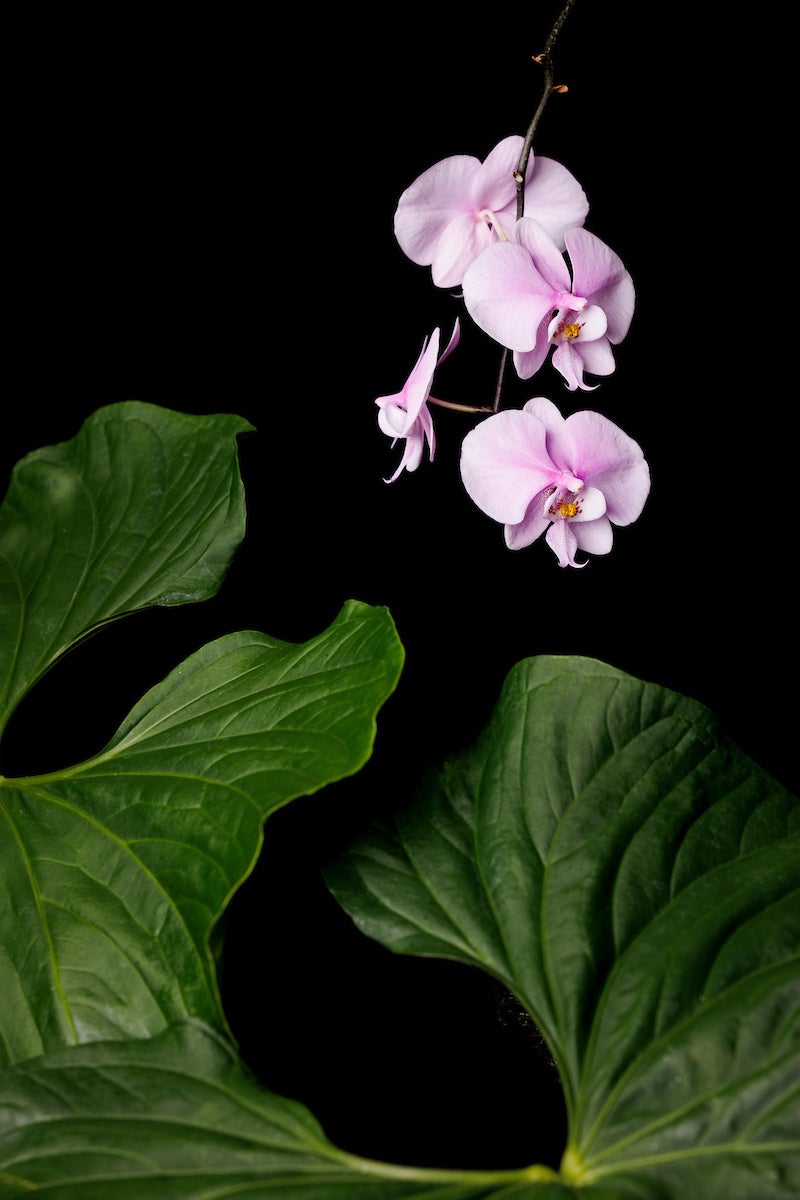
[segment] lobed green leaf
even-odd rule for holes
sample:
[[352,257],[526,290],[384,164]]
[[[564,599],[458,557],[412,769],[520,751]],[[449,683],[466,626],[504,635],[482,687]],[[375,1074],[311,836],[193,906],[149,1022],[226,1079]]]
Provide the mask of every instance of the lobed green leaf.
[[[452,956],[492,973],[521,1000],[542,1030],[560,1067],[569,1113],[569,1141],[559,1174],[540,1166],[506,1172],[436,1170],[372,1162],[337,1150],[302,1106],[269,1094],[252,1079],[225,1034],[209,941],[215,923],[259,853],[264,820],[275,808],[360,768],[371,752],[377,710],[396,685],[404,654],[387,611],[349,602],[326,632],[298,647],[252,632],[230,634],[198,650],[139,702],[106,747],[86,763],[46,776],[0,781],[0,1063],[0,1198],[40,1195],[59,1200],[219,1200],[236,1196],[326,1200],[673,1200],[723,1194],[727,1200],[785,1200],[800,1193],[800,894],[800,804],[729,742],[703,706],[589,659],[543,657],[520,664],[510,675],[490,724],[472,750],[431,773],[394,828],[365,837],[328,875],[332,890],[360,927],[398,952]],[[0,515],[0,729],[23,694],[62,652],[107,621],[140,606],[202,599],[217,588],[245,524],[234,437],[248,425],[235,417],[190,418],[142,405],[120,405],[96,413],[73,442],[32,454],[19,465]]]
[[21,1064],[0,1074],[0,1200],[32,1195],[68,1200],[211,1200],[240,1197],[276,1200],[534,1200],[566,1200],[577,1192],[523,1172],[467,1173],[429,1170],[373,1162],[337,1151],[308,1112],[295,1102],[272,1095],[253,1080],[227,1042],[207,1026],[188,1021],[147,1039],[81,1045]]
[[0,978],[0,1058],[9,1063],[70,1044],[112,1037],[146,1037],[189,1015],[223,1026],[209,941],[213,925],[258,857],[264,819],[279,806],[357,770],[371,753],[377,709],[394,688],[403,656],[389,613],[350,601],[325,633],[303,645],[285,644],[257,633],[235,633],[203,647],[143,698],[102,753],[78,767],[43,777],[0,781],[0,943],[5,966]]
[[218,588],[246,528],[244,499],[237,458],[236,435],[253,427],[235,415],[191,416],[137,401],[99,408],[70,441],[34,451],[16,465],[0,514],[0,732],[19,701],[35,682],[67,649],[99,626],[127,612],[153,605],[175,605],[209,598]]
[[[80,765],[40,777],[0,778],[0,1063],[10,1063],[90,1040],[151,1036],[175,1021],[194,1016],[224,1028],[209,940],[215,921],[258,857],[264,820],[276,807],[359,769],[371,752],[377,710],[396,685],[403,652],[388,612],[349,602],[327,631],[303,645],[290,645],[253,631],[227,635],[193,654],[139,702],[103,751]],[[234,437],[249,425],[236,416],[192,417],[140,404],[122,404],[99,410],[72,441],[31,454],[18,465],[0,517],[0,605],[6,713],[58,654],[106,621],[138,606],[199,600],[215,591],[244,529],[244,507]]]
[[714,1194],[752,1199],[793,1195],[800,1178],[800,804],[725,738],[712,715],[698,703],[589,659],[545,657],[523,662],[511,673],[491,722],[476,747],[428,777],[415,804],[397,815],[396,829],[364,838],[327,876],[333,892],[363,930],[398,952],[451,956],[487,970],[513,991],[540,1027],[560,1068],[571,1128],[562,1177],[586,1185],[612,1178],[654,1196],[681,1196],[703,1179]]

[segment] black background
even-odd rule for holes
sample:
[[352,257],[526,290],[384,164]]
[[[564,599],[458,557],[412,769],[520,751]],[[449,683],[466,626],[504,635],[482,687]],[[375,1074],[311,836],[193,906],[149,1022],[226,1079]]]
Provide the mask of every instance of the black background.
[[[557,1163],[564,1140],[559,1086],[534,1033],[493,983],[459,965],[394,957],[358,934],[324,889],[320,868],[351,835],[408,798],[421,768],[469,744],[488,718],[509,668],[521,658],[544,652],[586,654],[707,703],[755,760],[796,790],[794,679],[795,433],[791,271],[786,270],[788,192],[775,151],[787,105],[773,56],[781,39],[743,14],[739,26],[706,7],[577,1],[555,50],[556,79],[570,89],[547,105],[534,150],[563,162],[583,184],[591,204],[587,226],[620,254],[637,286],[637,312],[613,374],[593,393],[568,393],[550,365],[525,385],[508,375],[507,405],[548,394],[565,412],[597,407],[643,445],[654,487],[643,516],[583,571],[561,570],[545,543],[511,554],[499,527],[473,507],[459,483],[458,450],[471,418],[436,409],[437,460],[387,486],[399,454],[377,430],[373,398],[398,389],[434,326],[447,337],[462,304],[402,255],[391,232],[396,199],[421,171],[451,153],[485,156],[503,136],[523,132],[540,98],[541,70],[533,64],[560,6],[548,1],[468,16],[450,6],[405,7],[377,20],[340,7],[314,17],[301,8],[268,24],[253,9],[166,18],[160,10],[117,6],[113,18],[57,14],[14,30],[8,40],[13,76],[6,128],[7,365],[2,452],[5,477],[24,452],[69,438],[98,406],[133,398],[188,412],[236,411],[258,430],[239,439],[249,531],[217,598],[189,609],[144,612],[108,629],[66,659],[22,705],[6,733],[0,766],[6,775],[55,769],[97,752],[141,693],[205,640],[248,627],[298,643],[322,631],[349,597],[390,607],[408,654],[402,681],[381,715],[374,757],[359,775],[292,804],[269,820],[262,859],[228,912],[225,1007],[245,1058],[267,1087],[306,1102],[342,1147],[377,1158],[449,1166],[513,1166],[536,1160]],[[465,320],[461,346],[437,376],[437,391],[453,401],[490,403],[499,363],[499,349]]]

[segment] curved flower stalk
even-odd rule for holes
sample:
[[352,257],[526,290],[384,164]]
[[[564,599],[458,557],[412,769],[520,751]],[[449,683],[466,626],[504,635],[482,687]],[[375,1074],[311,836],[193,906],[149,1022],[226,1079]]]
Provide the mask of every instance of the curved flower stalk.
[[[487,247],[511,236],[516,218],[516,173],[523,147],[523,137],[514,135],[503,139],[482,162],[474,156],[458,155],[446,158],[422,173],[400,197],[394,220],[394,233],[403,252],[418,265],[431,266],[434,285],[451,288],[460,284],[469,265]],[[525,211],[537,220],[557,245],[563,249],[566,230],[583,224],[590,208],[584,191],[572,174],[555,160],[530,156],[526,170]]]
[[553,346],[553,365],[565,379],[568,390],[594,390],[584,379],[584,372],[606,377],[616,369],[612,346],[622,341],[628,332],[636,303],[633,281],[618,255],[585,228],[569,228],[564,235],[572,273],[557,244],[541,224],[527,215],[515,224],[512,240],[488,246],[466,271],[463,281],[464,303],[472,319],[495,340],[513,351],[514,365],[521,379],[528,379],[539,370]]
[[421,352],[400,392],[377,398],[379,428],[392,439],[392,446],[400,439],[405,439],[404,453],[395,472],[385,483],[394,482],[403,470],[414,472],[421,462],[426,440],[428,444],[430,461],[433,461],[436,443],[432,417],[427,404],[430,394],[435,370],[455,348],[460,339],[460,323],[456,319],[450,340],[443,353],[439,356],[440,329],[436,327],[430,337],[424,339]]
[[463,442],[460,466],[463,483],[470,497],[486,514],[505,525],[505,541],[510,550],[527,547],[544,533],[561,566],[586,566],[576,561],[576,551],[605,555],[612,547],[614,525],[627,526],[641,514],[650,489],[650,472],[639,445],[603,415],[590,411],[577,412],[565,419],[550,400],[540,397],[529,400],[521,410],[508,410],[492,415],[469,432]]

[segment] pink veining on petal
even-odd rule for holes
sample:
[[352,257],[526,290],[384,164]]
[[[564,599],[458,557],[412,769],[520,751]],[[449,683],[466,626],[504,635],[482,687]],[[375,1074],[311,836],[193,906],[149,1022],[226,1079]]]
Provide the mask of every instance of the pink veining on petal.
[[[486,246],[512,235],[516,220],[517,186],[515,176],[523,146],[522,136],[514,135],[502,139],[482,162],[471,155],[453,155],[425,170],[400,196],[394,218],[394,233],[403,252],[417,265],[430,265],[434,282],[441,287],[459,286],[469,265]],[[554,160],[530,156],[526,167],[525,206],[530,216],[540,222],[545,236],[551,237],[558,251],[563,249],[566,230],[582,225],[589,210],[584,191],[569,171]]]
[[603,415],[587,410],[564,418],[556,406],[546,397],[534,397],[520,410],[501,411],[485,419],[468,434],[462,446],[461,475],[468,494],[483,511],[504,525],[505,544],[513,550],[528,546],[546,531],[546,540],[562,566],[585,566],[575,558],[578,549],[590,554],[608,554],[613,544],[613,524],[626,525],[641,514],[650,489],[649,469],[639,445]]
[[506,410],[486,418],[467,434],[462,444],[460,467],[462,480],[468,493],[476,504],[491,517],[506,524],[517,524],[522,521],[534,496],[555,482],[558,472],[547,451],[545,427],[540,421],[521,410]]
[[478,326],[501,344],[514,351],[531,352],[536,347],[541,323],[553,308],[553,288],[537,269],[530,254],[525,247],[513,242],[497,242],[486,249],[470,266],[464,276],[463,287],[465,307]]

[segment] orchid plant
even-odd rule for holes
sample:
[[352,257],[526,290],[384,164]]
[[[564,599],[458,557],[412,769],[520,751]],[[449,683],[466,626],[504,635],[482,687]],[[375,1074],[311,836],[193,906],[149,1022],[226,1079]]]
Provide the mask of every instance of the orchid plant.
[[[405,439],[403,456],[387,483],[420,466],[426,441],[432,462],[436,443],[430,404],[491,416],[484,431],[475,430],[464,440],[461,466],[463,485],[480,509],[505,525],[506,545],[514,550],[528,545],[543,531],[561,566],[586,566],[574,553],[607,554],[612,546],[611,524],[627,525],[641,515],[650,487],[649,469],[639,446],[611,422],[592,410],[574,414],[565,422],[551,400],[536,396],[523,406],[523,419],[499,412],[506,355],[511,350],[518,378],[528,380],[543,367],[552,349],[552,363],[569,391],[594,389],[585,376],[607,377],[616,369],[612,348],[625,338],[633,317],[636,289],[618,254],[584,227],[590,209],[584,189],[562,164],[530,152],[536,127],[554,87],[548,73],[543,97],[525,136],[503,137],[483,162],[468,154],[448,157],[423,172],[399,197],[393,227],[399,246],[413,263],[431,267],[433,283],[440,288],[460,287],[467,316],[504,349],[493,405],[458,404],[431,395],[435,370],[453,350],[460,337],[458,320],[446,352],[437,358],[440,330],[435,328],[399,393],[377,399],[379,428],[396,442]],[[549,55],[569,3],[551,33],[547,50],[538,58],[550,73]]]
[[[335,805],[332,784],[358,772],[373,754],[378,716],[402,680],[406,649],[388,609],[347,599],[330,626],[300,645],[248,628],[216,638],[166,670],[90,758],[53,771],[0,780],[0,1200],[223,1200],[688,1200],[789,1200],[800,1193],[800,969],[800,801],[743,753],[703,704],[589,657],[550,654],[522,660],[510,671],[485,728],[471,746],[430,766],[408,805],[353,840],[324,873],[329,893],[362,934],[396,954],[445,957],[491,977],[529,1014],[552,1056],[563,1090],[569,1130],[557,1166],[463,1169],[377,1160],[336,1144],[304,1104],[264,1088],[240,1052],[222,1001],[217,938],[227,905],[253,870],[277,809],[316,792]],[[68,441],[32,451],[16,465],[0,513],[0,731],[39,682],[70,650],[131,613],[202,602],[217,594],[245,533],[246,509],[237,446],[254,428],[236,415],[193,416],[135,400],[99,408]],[[548,160],[527,161],[526,140],[506,139],[486,160],[450,159],[413,184],[398,207],[398,238],[441,287],[462,286],[466,309],[513,353],[521,377],[550,353],[570,392],[614,368],[610,349],[624,334],[632,312],[633,287],[617,256],[583,228],[586,206],[572,176]],[[553,400],[535,395],[521,409],[463,405],[479,419],[464,438],[460,469],[467,493],[519,549],[544,536],[563,567],[611,549],[613,529],[638,519],[649,493],[649,471],[640,446],[598,411],[560,412]],[[378,399],[380,430],[406,445],[390,483],[434,454],[432,376],[460,341],[460,320],[443,350],[434,329],[400,392]],[[531,213],[515,214],[506,168],[517,159],[515,186]],[[541,58],[549,95],[556,24]]]

